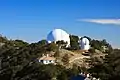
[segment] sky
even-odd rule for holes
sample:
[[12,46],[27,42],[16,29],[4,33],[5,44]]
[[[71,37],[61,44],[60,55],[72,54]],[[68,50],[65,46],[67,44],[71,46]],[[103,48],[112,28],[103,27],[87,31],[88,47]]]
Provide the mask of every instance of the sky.
[[98,40],[106,39],[112,46],[116,48],[120,47],[120,0],[0,0],[0,34],[9,38],[10,39],[21,39],[28,42],[36,42],[41,40],[42,39],[46,39],[47,34],[52,30],[56,28],[60,28],[66,31],[71,34],[73,34],[79,36],[88,36],[94,39],[100,39]]

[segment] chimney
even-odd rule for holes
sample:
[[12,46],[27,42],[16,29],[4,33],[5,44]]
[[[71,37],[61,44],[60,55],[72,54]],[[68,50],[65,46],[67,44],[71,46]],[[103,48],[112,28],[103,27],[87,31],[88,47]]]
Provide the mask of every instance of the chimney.
[[49,57],[49,54],[47,54],[46,57]]

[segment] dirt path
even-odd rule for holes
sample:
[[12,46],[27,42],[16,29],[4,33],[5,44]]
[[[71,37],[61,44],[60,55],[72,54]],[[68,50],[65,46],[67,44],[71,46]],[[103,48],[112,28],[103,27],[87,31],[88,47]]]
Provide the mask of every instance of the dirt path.
[[69,63],[71,63],[76,60],[86,58],[91,58],[88,56],[84,56],[80,54],[75,54],[72,58],[71,56]]

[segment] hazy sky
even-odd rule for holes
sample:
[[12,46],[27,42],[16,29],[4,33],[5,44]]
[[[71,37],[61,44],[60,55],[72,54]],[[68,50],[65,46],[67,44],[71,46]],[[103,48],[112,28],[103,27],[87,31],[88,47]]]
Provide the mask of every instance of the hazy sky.
[[42,39],[45,39],[47,35],[52,29],[57,28],[61,28],[67,31],[68,33],[73,34],[80,36],[88,36],[92,38],[99,39],[105,39],[112,44],[112,46],[116,47],[120,47],[120,0],[0,0],[0,33],[9,38],[16,39],[16,38],[25,40],[26,41],[31,42],[38,41]]

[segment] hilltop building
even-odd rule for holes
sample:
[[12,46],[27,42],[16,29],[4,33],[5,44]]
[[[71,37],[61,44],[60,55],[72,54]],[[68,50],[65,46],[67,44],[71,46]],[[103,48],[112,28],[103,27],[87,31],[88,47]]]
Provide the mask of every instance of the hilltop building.
[[61,29],[55,29],[51,31],[47,36],[47,42],[50,43],[55,42],[56,43],[58,41],[63,41],[67,43],[66,47],[69,47],[70,45],[70,39],[69,34],[65,31]]
[[[70,47],[70,35],[65,31],[61,29],[55,29],[51,31],[47,36],[47,42],[50,43],[55,42],[56,43],[58,41],[63,41],[67,43],[66,47]],[[81,48],[81,50],[83,50],[88,51],[90,48],[90,42],[87,38],[83,37],[80,37],[79,35],[79,41],[78,42]]]
[[86,38],[82,37],[84,38],[81,38],[79,42],[81,49],[82,50],[86,50],[87,52],[90,48],[90,41]]
[[43,57],[38,58],[38,61],[44,64],[54,64],[55,62],[55,58],[50,56],[48,54],[46,55],[41,56]]

